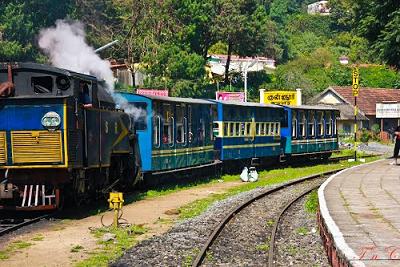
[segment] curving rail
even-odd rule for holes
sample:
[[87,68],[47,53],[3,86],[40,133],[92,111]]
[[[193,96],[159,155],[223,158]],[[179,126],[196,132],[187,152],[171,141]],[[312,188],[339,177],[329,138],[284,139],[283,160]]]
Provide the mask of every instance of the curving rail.
[[194,261],[192,262],[192,266],[200,266],[204,259],[208,250],[216,239],[217,239],[219,234],[228,223],[231,219],[236,214],[249,205],[259,199],[269,195],[292,185],[299,184],[306,181],[315,179],[324,176],[330,175],[340,171],[345,168],[340,168],[342,169],[338,169],[313,175],[308,176],[286,183],[274,188],[272,188],[253,197],[249,199],[237,206],[230,210],[228,213],[216,227],[203,246]]

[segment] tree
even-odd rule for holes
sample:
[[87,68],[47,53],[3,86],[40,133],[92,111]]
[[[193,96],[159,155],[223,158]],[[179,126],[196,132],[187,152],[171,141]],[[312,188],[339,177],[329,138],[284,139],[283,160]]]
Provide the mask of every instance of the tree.
[[216,40],[227,44],[227,62],[225,68],[225,83],[227,84],[229,80],[229,69],[232,53],[236,53],[240,56],[249,56],[264,55],[272,52],[275,48],[273,44],[276,36],[276,32],[274,24],[269,19],[263,5],[257,5],[255,0],[248,1],[244,0],[216,0],[216,16],[213,23],[213,30]]
[[400,21],[400,1],[396,0],[368,0],[370,1],[355,0],[353,5],[354,19],[354,25],[358,33],[363,36],[368,40],[380,59],[398,68],[400,67],[400,27],[399,29]]

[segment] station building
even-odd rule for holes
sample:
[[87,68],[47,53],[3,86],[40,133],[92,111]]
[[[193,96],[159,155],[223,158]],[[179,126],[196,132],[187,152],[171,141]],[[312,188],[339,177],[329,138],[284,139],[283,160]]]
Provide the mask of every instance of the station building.
[[[357,106],[359,110],[357,117],[357,121],[358,129],[365,128],[370,129],[372,125],[377,124],[380,126],[381,131],[392,133],[397,125],[400,125],[400,89],[375,88],[361,87],[357,99]],[[354,133],[354,97],[352,94],[352,86],[331,86],[313,98],[311,102],[315,104],[333,105],[340,110],[341,114],[340,118],[338,120],[338,131],[346,134],[350,134]]]

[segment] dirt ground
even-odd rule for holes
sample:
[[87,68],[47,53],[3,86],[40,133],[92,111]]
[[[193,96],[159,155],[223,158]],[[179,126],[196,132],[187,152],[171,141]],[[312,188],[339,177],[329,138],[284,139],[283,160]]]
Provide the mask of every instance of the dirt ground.
[[[90,252],[94,251],[99,245],[95,242],[97,241],[90,232],[89,228],[94,227],[101,227],[101,214],[78,220],[66,220],[50,223],[48,227],[44,229],[34,229],[28,233],[16,236],[9,239],[5,244],[0,245],[4,248],[9,243],[19,240],[23,240],[34,244],[29,247],[15,251],[9,259],[4,260],[0,260],[0,266],[5,266],[9,267],[16,266],[71,266],[80,261],[90,256]],[[139,240],[143,240],[152,236],[161,234],[170,229],[173,223],[178,217],[177,213],[173,211],[186,204],[199,199],[204,198],[212,194],[218,194],[223,193],[228,189],[239,185],[242,182],[224,182],[197,187],[177,192],[167,195],[135,202],[124,207],[124,213],[123,217],[131,224],[142,224],[149,230],[143,235],[141,235]],[[104,223],[108,224],[112,222],[112,212],[107,212],[104,218]],[[84,248],[78,252],[71,252],[72,247],[80,245]],[[30,241],[39,235],[43,236],[42,240],[34,241]]]

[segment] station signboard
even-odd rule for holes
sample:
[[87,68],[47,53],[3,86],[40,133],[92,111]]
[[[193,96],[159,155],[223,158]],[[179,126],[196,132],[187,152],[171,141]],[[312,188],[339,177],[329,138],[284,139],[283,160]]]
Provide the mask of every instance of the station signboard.
[[245,101],[245,97],[244,92],[223,92],[219,91],[217,92],[216,93],[216,100],[225,101],[243,102]]
[[265,91],[264,94],[263,103],[267,104],[286,105],[290,105],[295,106],[297,103],[297,91]]
[[376,118],[400,118],[400,103],[376,103]]
[[141,95],[156,96],[164,96],[168,97],[168,90],[164,90],[150,89],[138,89],[137,88],[136,93]]

